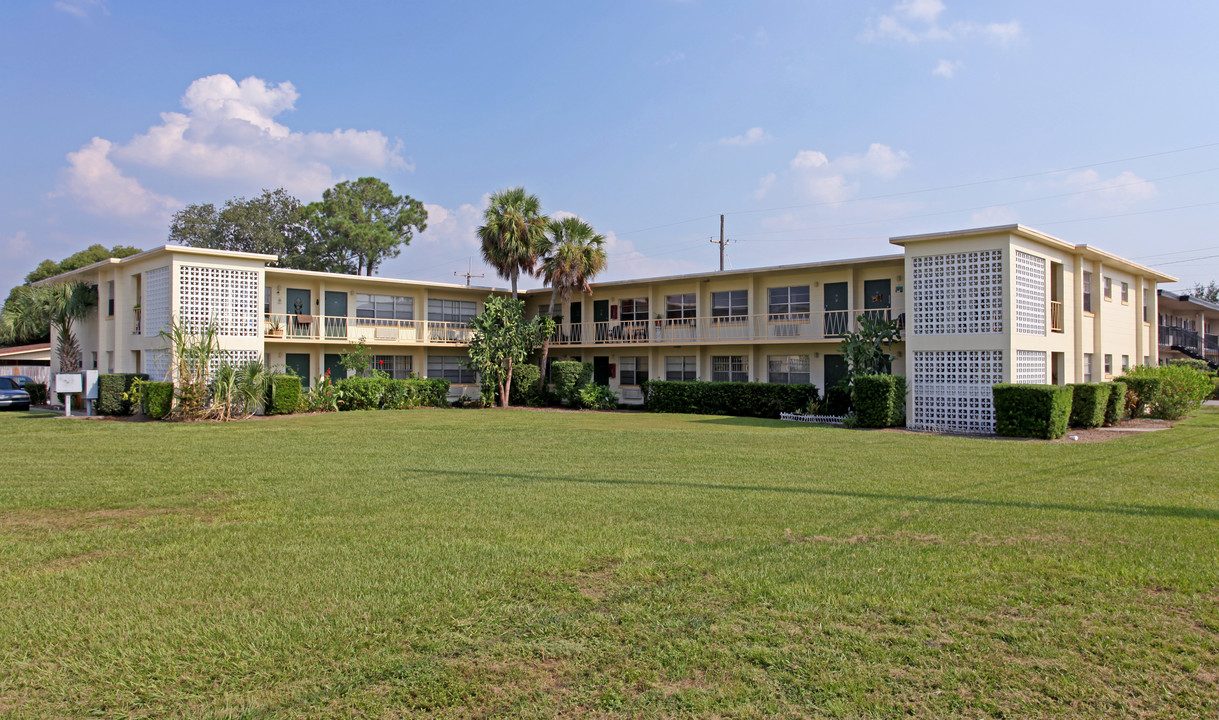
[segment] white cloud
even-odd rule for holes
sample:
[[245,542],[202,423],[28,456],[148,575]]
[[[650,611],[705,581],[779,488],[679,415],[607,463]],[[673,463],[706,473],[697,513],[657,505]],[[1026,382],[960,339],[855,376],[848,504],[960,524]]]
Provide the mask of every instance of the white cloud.
[[902,0],[894,5],[889,13],[869,20],[860,38],[865,41],[893,40],[915,44],[925,42],[942,42],[976,38],[998,44],[1009,44],[1020,38],[1023,32],[1019,21],[982,23],[971,21],[958,21],[946,24],[940,23],[940,16],[947,10],[942,0]]
[[1069,174],[1059,185],[1079,194],[1072,196],[1071,202],[1079,206],[1108,211],[1123,210],[1156,196],[1158,191],[1154,183],[1140,178],[1132,171],[1124,171],[1117,175],[1109,178],[1103,178],[1096,170],[1087,170]]
[[776,173],[770,173],[760,178],[758,187],[754,192],[754,197],[759,200],[764,198],[773,186],[777,178]]
[[53,4],[53,8],[80,18],[86,18],[95,10],[104,14],[108,14],[108,6],[106,0],[56,0]]
[[142,218],[155,221],[167,220],[172,210],[181,205],[177,200],[145,189],[136,179],[125,176],[109,157],[114,145],[106,139],[95,137],[78,151],[66,155],[69,165],[56,195],[68,194],[78,200],[88,212],[132,219]]
[[971,227],[988,227],[1018,223],[1018,214],[1012,208],[1003,206],[992,206],[971,214],[970,219]]
[[[69,156],[70,164],[61,191],[83,199],[93,212],[131,216],[158,208],[170,199],[148,192],[124,172],[151,170],[189,180],[214,182],[233,194],[268,187],[281,187],[308,200],[344,177],[344,170],[363,172],[391,169],[414,169],[401,155],[402,144],[374,130],[337,129],[331,132],[295,132],[274,118],[294,108],[299,94],[290,82],[274,84],[252,76],[239,82],[223,73],[194,80],[180,100],[185,112],[162,112],[160,122],[124,145],[97,138]],[[114,193],[127,200],[115,207],[92,200]],[[105,186],[114,182],[125,188],[121,193]]]
[[655,66],[662,66],[683,61],[684,61],[686,55],[682,52],[677,50],[672,50],[654,63]]
[[741,147],[745,147],[773,139],[760,127],[752,127],[742,135],[721,138],[717,140],[717,144]]
[[956,72],[962,67],[962,63],[952,61],[945,59],[941,59],[933,70],[932,74],[949,79],[955,76]]
[[[789,172],[797,189],[805,196],[819,202],[840,202],[848,198],[858,190],[860,176],[871,176],[886,179],[893,178],[909,165],[909,156],[903,151],[898,151],[879,143],[872,143],[864,154],[846,154],[831,161],[823,152],[812,150],[800,150],[789,163]],[[775,182],[771,180],[765,183],[767,192]]]
[[4,252],[5,256],[10,258],[27,256],[32,248],[32,244],[25,231],[19,231],[4,240]]

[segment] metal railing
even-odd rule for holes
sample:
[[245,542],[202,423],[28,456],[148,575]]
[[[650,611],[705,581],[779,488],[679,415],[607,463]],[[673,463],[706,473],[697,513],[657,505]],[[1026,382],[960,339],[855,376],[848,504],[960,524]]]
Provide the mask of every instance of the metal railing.
[[1183,328],[1160,325],[1158,334],[1159,346],[1164,347],[1177,346],[1201,350],[1203,346],[1202,338],[1197,332]]
[[472,332],[466,323],[416,320],[378,319],[344,316],[301,315],[295,314],[272,313],[264,315],[263,334],[265,339],[306,340],[333,340],[345,342],[357,342],[361,340],[369,344],[417,343],[422,344],[468,344]]
[[1064,325],[1064,318],[1063,303],[1056,301],[1050,301],[1050,317],[1051,331],[1059,333],[1065,332]]
[[900,327],[904,327],[904,312],[895,316],[890,308],[859,310],[823,311],[803,313],[743,315],[645,320],[568,323],[559,325],[551,341],[555,346],[596,345],[638,345],[657,344],[676,345],[701,342],[809,341],[835,339],[856,328],[857,319],[865,315],[884,320],[897,319]]

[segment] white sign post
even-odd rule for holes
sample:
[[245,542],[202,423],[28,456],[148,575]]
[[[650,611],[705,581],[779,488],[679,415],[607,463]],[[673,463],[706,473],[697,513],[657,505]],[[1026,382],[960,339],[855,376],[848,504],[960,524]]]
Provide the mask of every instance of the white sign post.
[[98,383],[99,371],[95,370],[85,370],[83,373],[83,396],[85,401],[86,411],[88,415],[93,415],[93,406],[99,395],[99,385]]
[[55,392],[65,394],[65,417],[70,417],[71,413],[71,395],[75,393],[79,393],[83,392],[83,374],[79,373],[60,373],[55,376]]

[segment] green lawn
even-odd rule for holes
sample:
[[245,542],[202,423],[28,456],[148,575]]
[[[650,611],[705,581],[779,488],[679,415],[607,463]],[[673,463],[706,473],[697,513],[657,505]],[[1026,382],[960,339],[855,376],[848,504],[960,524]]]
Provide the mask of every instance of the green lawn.
[[102,423],[0,413],[6,451],[0,483],[0,717],[398,717],[1216,717],[1219,701],[1219,410],[1210,409],[1171,430],[1097,444],[1054,444],[855,431],[719,417],[453,410],[334,414],[229,424]]

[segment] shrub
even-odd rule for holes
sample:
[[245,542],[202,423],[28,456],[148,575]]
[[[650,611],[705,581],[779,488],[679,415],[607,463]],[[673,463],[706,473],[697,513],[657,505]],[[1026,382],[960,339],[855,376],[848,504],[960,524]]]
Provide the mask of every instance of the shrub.
[[110,416],[125,416],[133,414],[135,408],[131,402],[124,396],[131,391],[133,382],[138,378],[142,380],[148,380],[149,375],[140,373],[110,373],[98,375],[98,399],[95,407],[99,414]]
[[893,413],[890,419],[890,426],[895,427],[901,427],[905,425],[906,413],[907,379],[903,376],[898,376],[894,376],[894,394]]
[[270,397],[266,405],[266,411],[267,415],[290,414],[296,412],[301,405],[302,389],[301,381],[298,377],[290,375],[277,375],[271,380]]
[[155,419],[162,419],[168,416],[172,408],[174,396],[174,386],[172,382],[165,381],[163,382],[145,381],[140,383],[140,391],[142,398],[142,412],[146,415]]
[[402,381],[410,388],[417,398],[418,406],[431,407],[448,407],[449,403],[447,398],[450,388],[451,382],[442,378],[411,378]]
[[1124,417],[1125,404],[1125,400],[1127,389],[1127,384],[1121,381],[1105,382],[1103,384],[1109,386],[1111,390],[1106,405],[1104,424],[1108,426],[1116,425]]
[[1028,384],[1010,384],[1000,383],[992,387],[997,434],[1012,437],[1026,437],[1051,439],[1061,437],[1065,434],[1071,413],[1073,391],[1071,386]]
[[45,405],[47,402],[48,394],[47,385],[43,383],[37,383],[31,382],[26,385],[25,389],[30,396],[31,405]]
[[1155,402],[1158,397],[1161,385],[1161,380],[1158,374],[1158,368],[1146,366],[1136,366],[1121,378],[1127,385],[1127,391],[1125,399],[1125,415],[1134,418],[1142,417]]
[[1189,367],[1204,373],[1209,374],[1211,371],[1210,365],[1204,360],[1193,358],[1174,358],[1166,361],[1165,365],[1182,366]]
[[852,409],[852,404],[851,391],[849,386],[841,385],[837,385],[828,389],[826,393],[824,407],[825,414],[835,416],[845,416],[851,413]]
[[1104,422],[1109,399],[1113,389],[1109,383],[1080,383],[1071,385],[1073,392],[1072,407],[1069,422],[1070,427],[1087,429],[1100,427]]
[[539,390],[540,368],[532,363],[525,363],[515,367],[510,392],[509,404],[536,407],[544,404],[541,392]]
[[337,403],[339,411],[366,410],[376,410],[383,407],[390,379],[380,375],[369,377],[355,376],[340,380],[334,383],[337,394]]
[[904,412],[904,381],[899,391],[897,376],[885,374],[871,374],[854,376],[851,399],[855,412],[855,426],[866,428],[881,428],[891,426],[895,422],[899,412]]
[[617,393],[613,392],[608,386],[595,384],[588,384],[578,392],[579,406],[594,410],[604,410],[616,407],[618,398]]
[[770,418],[778,418],[781,412],[803,412],[817,400],[817,388],[810,384],[787,384],[720,382],[677,382],[652,380],[643,384],[646,411],[655,412],[713,414]]
[[[1219,400],[1219,377],[1213,378],[1212,379],[1213,386],[1211,396],[1211,400]],[[44,398],[45,396],[45,385],[43,388]],[[31,399],[33,399],[34,395],[31,391]]]
[[1180,419],[1190,412],[1198,410],[1213,391],[1213,384],[1209,375],[1184,364],[1172,364],[1149,369],[1159,380],[1158,391],[1152,401],[1148,403],[1151,416],[1158,419],[1171,420]]
[[591,382],[593,374],[593,368],[591,363],[576,361],[561,361],[552,363],[551,368],[552,383],[558,398],[574,406],[578,404],[578,392]]

